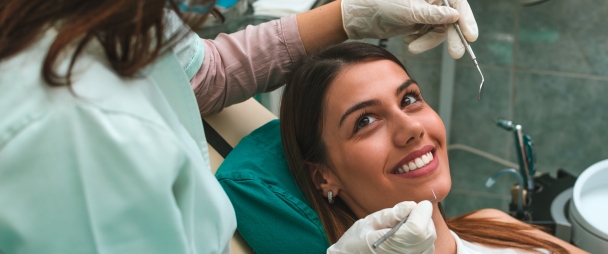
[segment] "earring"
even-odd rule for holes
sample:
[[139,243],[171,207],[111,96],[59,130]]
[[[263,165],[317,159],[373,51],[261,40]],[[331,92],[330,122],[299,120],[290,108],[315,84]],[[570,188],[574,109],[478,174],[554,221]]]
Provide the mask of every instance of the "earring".
[[327,197],[328,195],[328,200],[329,204],[333,204],[334,202],[333,196],[333,192],[330,190],[329,192],[328,190]]

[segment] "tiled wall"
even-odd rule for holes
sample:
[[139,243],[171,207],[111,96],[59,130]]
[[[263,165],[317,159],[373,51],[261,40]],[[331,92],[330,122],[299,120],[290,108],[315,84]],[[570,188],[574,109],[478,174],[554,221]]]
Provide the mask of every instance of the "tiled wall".
[[[486,79],[484,94],[481,102],[476,99],[480,77],[467,56],[457,61],[450,144],[463,144],[489,153],[512,162],[517,162],[512,134],[494,125],[493,119],[500,117],[510,119],[523,126],[523,130],[535,141],[538,171],[554,173],[559,167],[577,175],[594,163],[608,158],[608,0],[553,0],[531,7],[520,6],[517,0],[469,0],[480,30],[480,38],[472,45]],[[509,186],[516,180],[512,177],[506,177],[490,189],[483,186],[488,176],[505,166],[462,150],[449,150],[450,162],[453,179],[453,189],[444,203],[449,216],[491,206],[506,211],[510,199]],[[423,95],[429,104],[437,110],[441,67],[441,47],[419,55],[410,55],[399,37],[389,40],[388,48],[402,59],[412,75],[422,86]]]
[[[523,126],[524,133],[529,135],[535,141],[537,166],[538,171],[554,174],[560,168],[577,175],[594,163],[608,158],[608,0],[553,0],[534,6],[520,6],[517,0],[468,0],[475,15],[481,35],[472,45],[485,77],[483,99],[476,101],[480,77],[467,55],[457,61],[449,143],[466,145],[514,163],[516,159],[513,134],[497,127],[493,120],[497,118],[507,118]],[[483,208],[491,207],[506,211],[511,198],[509,188],[517,180],[511,176],[502,177],[492,188],[486,188],[484,184],[490,175],[507,166],[466,151],[451,149],[449,155],[453,183],[451,194],[443,201],[449,217]],[[387,48],[404,63],[413,77],[421,86],[423,97],[434,109],[438,110],[442,51],[440,47],[418,55],[411,55],[400,37],[389,39]],[[379,40],[363,40],[377,45]]]

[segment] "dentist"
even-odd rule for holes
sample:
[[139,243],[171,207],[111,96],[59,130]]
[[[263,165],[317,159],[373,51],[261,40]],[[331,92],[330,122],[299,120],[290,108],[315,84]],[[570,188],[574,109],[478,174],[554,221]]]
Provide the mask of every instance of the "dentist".
[[[419,53],[438,45],[447,38],[452,56],[461,57],[465,48],[447,24],[458,21],[467,39],[473,42],[477,37],[477,25],[466,0],[451,0],[453,8],[439,6],[440,0],[349,0],[335,1],[307,12],[248,28],[230,35],[222,34],[214,40],[201,40],[183,21],[197,28],[209,13],[216,14],[213,0],[188,1],[146,0],[81,0],[59,1],[33,0],[4,0],[0,5],[0,253],[228,253],[230,240],[236,227],[235,215],[229,200],[210,171],[208,152],[200,115],[216,113],[225,107],[243,101],[257,93],[273,90],[282,85],[284,76],[307,52],[351,38],[385,38],[404,34],[411,52]],[[370,215],[349,231],[332,249],[372,253],[364,238],[367,234],[381,235],[387,226],[387,216],[405,216],[415,208],[405,205]],[[405,240],[410,229],[404,226],[395,234]],[[382,253],[393,252],[389,238]],[[186,12],[196,12],[203,15],[182,15]],[[427,232],[432,241],[434,232]]]

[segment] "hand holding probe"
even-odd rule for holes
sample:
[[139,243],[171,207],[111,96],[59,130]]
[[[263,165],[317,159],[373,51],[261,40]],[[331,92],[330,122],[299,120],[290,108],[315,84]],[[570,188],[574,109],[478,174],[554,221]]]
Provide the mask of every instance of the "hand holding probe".
[[[377,247],[391,236],[406,222],[409,217],[409,216],[404,217],[399,223],[384,235],[373,244],[373,248],[377,248]],[[434,192],[435,191],[431,189],[432,192],[434,197],[433,199],[429,199],[428,201],[432,201],[436,200],[436,196]]]
[[[453,23],[453,24],[461,40],[465,47],[465,48],[474,64],[477,68],[481,76],[482,80],[479,88],[478,99],[479,100],[481,99],[481,95],[483,90],[484,77],[480,69],[478,62],[476,61],[476,57],[464,35],[463,34],[458,22]],[[445,6],[450,7],[451,7],[448,1],[449,0],[443,0]]]

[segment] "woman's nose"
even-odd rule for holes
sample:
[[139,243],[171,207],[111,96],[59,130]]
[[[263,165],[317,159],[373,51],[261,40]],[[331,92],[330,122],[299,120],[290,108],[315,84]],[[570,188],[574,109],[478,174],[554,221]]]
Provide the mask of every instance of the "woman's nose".
[[412,144],[417,142],[421,140],[425,133],[424,127],[421,121],[415,117],[410,116],[402,111],[394,116],[391,124],[392,128],[391,128],[394,146],[404,146]]

